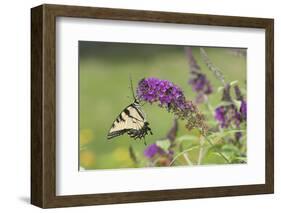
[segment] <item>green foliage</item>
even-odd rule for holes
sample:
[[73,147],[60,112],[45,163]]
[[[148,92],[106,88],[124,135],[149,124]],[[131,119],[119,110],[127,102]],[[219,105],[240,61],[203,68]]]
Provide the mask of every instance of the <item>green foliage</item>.
[[171,144],[169,140],[167,139],[163,140],[160,140],[156,141],[156,145],[166,152],[168,152]]

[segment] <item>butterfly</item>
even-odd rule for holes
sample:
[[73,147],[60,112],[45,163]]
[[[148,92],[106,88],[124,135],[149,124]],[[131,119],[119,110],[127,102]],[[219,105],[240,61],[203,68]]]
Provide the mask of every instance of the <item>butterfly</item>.
[[132,138],[135,139],[139,139],[144,138],[144,142],[146,146],[145,137],[148,133],[153,134],[146,119],[145,113],[143,111],[140,103],[135,96],[133,91],[132,80],[131,82],[131,87],[133,95],[134,101],[134,102],[126,107],[117,117],[113,123],[108,133],[107,138],[107,139],[111,139],[118,136],[122,135],[126,133]]

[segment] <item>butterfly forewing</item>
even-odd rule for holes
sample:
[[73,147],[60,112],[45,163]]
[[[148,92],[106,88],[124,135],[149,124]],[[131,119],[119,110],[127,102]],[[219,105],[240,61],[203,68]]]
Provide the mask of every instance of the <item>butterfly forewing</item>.
[[147,121],[145,119],[145,115],[141,108],[141,106],[136,102],[134,102],[134,103],[125,108],[118,116],[114,122],[113,123],[109,131],[107,138],[110,139],[116,137],[125,133],[128,133],[129,136],[135,139],[145,137],[145,135],[149,132],[152,134],[151,130],[148,125],[149,125]]

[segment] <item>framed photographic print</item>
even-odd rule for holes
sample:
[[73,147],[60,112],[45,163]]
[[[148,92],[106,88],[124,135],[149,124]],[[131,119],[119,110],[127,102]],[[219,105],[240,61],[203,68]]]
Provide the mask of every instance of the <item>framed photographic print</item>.
[[274,189],[274,100],[273,96],[274,90],[274,23],[272,19],[176,13],[55,5],[42,5],[31,9],[31,88],[32,135],[31,148],[31,203],[43,208],[154,201],[273,193]]

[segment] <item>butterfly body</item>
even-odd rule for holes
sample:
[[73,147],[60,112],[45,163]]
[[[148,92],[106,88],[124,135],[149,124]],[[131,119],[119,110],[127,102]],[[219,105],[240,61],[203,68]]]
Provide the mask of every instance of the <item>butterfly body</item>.
[[122,135],[126,133],[132,138],[134,139],[138,139],[145,138],[145,137],[148,133],[152,134],[151,127],[150,129],[149,124],[146,120],[144,112],[142,111],[140,103],[135,99],[135,101],[124,109],[117,117],[113,123],[111,127],[107,136],[107,139],[111,139],[118,136]]

